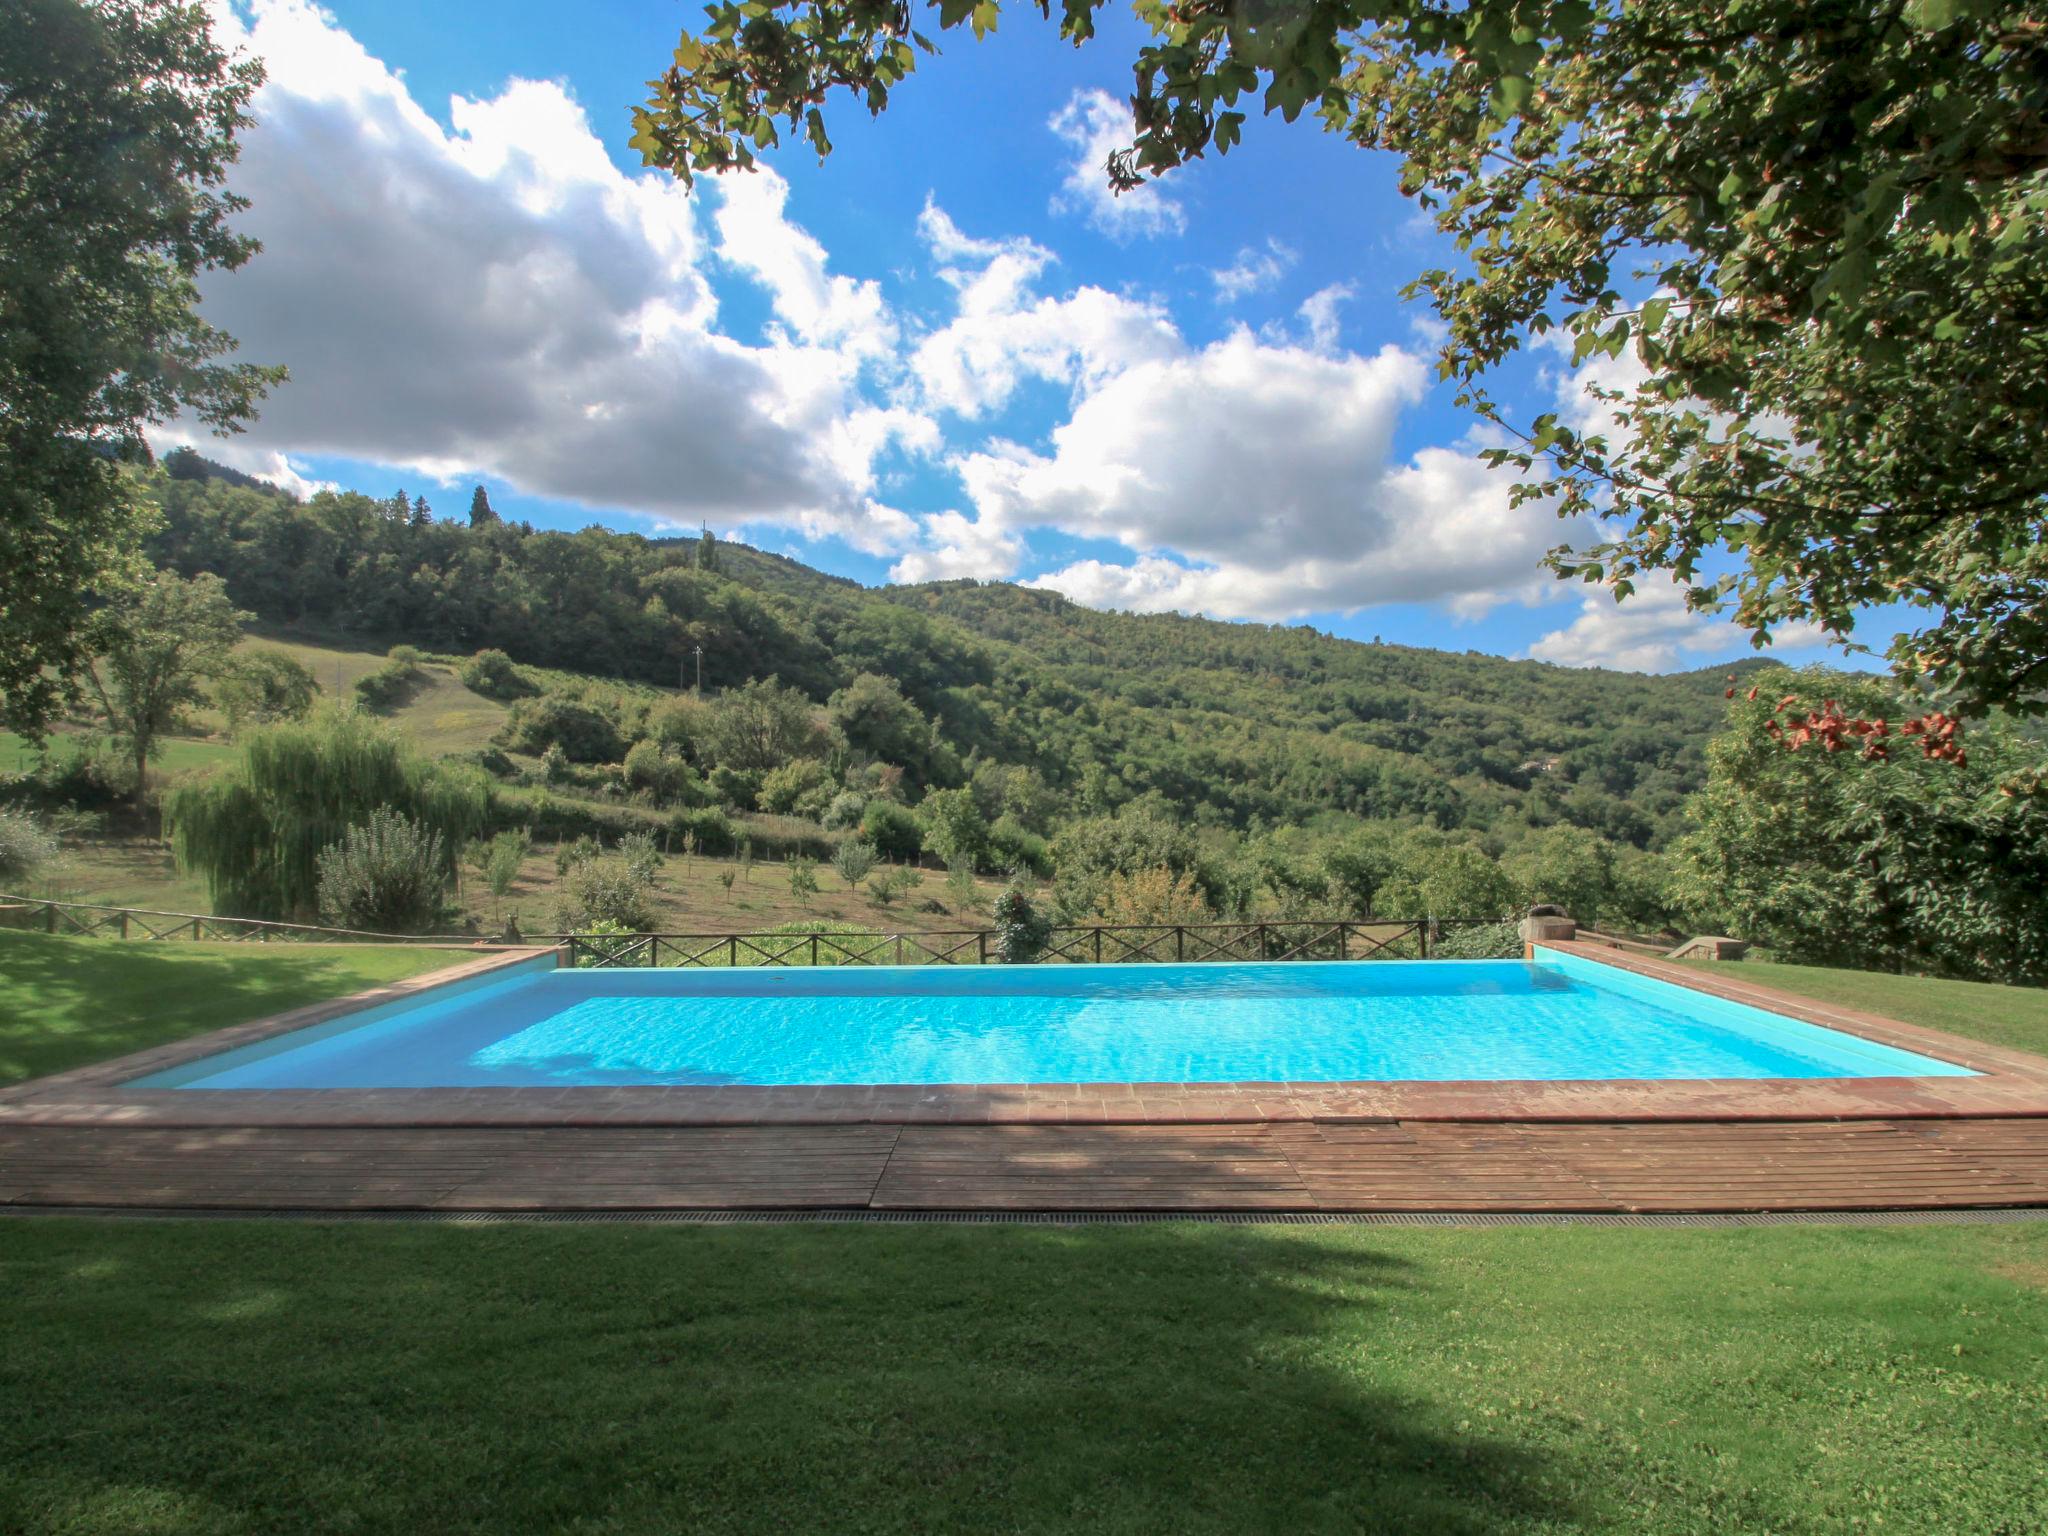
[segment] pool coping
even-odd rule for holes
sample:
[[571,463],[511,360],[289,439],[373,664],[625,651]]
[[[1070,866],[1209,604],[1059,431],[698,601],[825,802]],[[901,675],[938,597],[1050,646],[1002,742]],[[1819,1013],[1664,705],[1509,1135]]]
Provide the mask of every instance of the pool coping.
[[1538,946],[1969,1068],[1980,1076],[1776,1080],[1145,1083],[238,1090],[133,1087],[136,1079],[495,971],[563,958],[551,947],[500,948],[464,964],[0,1090],[0,1125],[203,1127],[526,1127],[847,1125],[852,1124],[1083,1125],[1421,1121],[1500,1123],[2002,1119],[2048,1117],[2048,1058],[1793,996],[1767,986],[1572,940]]

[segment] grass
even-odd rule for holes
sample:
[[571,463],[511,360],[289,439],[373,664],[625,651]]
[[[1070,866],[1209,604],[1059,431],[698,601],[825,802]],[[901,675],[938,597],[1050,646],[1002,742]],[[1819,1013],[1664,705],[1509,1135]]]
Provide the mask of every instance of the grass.
[[37,1219],[8,1224],[0,1268],[8,1304],[0,1363],[0,1529],[17,1532],[1004,1530],[1554,1532],[2020,1532],[2048,1525],[2040,1436],[2048,1402],[2048,1226],[1725,1230],[1230,1228],[439,1227]]
[[1872,1013],[1996,1045],[2048,1054],[2048,990],[1746,960],[1737,966],[1705,961],[1686,962],[1696,968],[1780,989],[1813,1000]]
[[0,931],[0,1086],[86,1064],[457,963],[460,953],[415,948],[330,946],[253,951],[245,945],[177,941],[157,944]]

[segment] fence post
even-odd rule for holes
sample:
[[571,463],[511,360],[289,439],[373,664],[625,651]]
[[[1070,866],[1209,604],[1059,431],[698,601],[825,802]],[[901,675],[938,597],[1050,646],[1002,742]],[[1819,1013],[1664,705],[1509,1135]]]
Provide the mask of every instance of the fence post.
[[820,949],[819,945],[820,937],[818,933],[814,931],[810,936],[811,967],[816,968],[819,963]]
[[45,926],[48,933],[54,935],[58,930],[58,909],[54,901],[46,902],[45,911]]
[[900,967],[904,964],[904,935],[900,932],[894,935],[894,964]]
[[738,939],[737,935],[730,935],[728,939],[729,959],[728,963],[731,968],[737,968],[737,947]]
[[129,912],[123,908],[118,914],[118,929],[119,937],[124,940],[129,937]]
[[1420,959],[1428,960],[1429,926],[1427,920],[1423,920],[1416,925]]
[[1102,927],[1098,923],[1093,930],[1093,954],[1094,962],[1098,964],[1102,962]]
[[1185,943],[1186,933],[1185,926],[1181,924],[1175,924],[1175,939],[1176,963],[1185,961]]

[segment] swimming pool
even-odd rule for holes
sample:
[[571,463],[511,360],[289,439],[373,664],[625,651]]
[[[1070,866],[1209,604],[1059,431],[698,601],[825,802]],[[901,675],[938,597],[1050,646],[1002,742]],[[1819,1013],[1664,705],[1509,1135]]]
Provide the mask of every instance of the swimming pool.
[[131,1086],[218,1090],[585,1086],[1692,1080],[1976,1076],[1967,1068],[1558,952],[1540,950],[1535,961],[1400,961],[1003,967],[518,970],[460,982],[161,1072]]

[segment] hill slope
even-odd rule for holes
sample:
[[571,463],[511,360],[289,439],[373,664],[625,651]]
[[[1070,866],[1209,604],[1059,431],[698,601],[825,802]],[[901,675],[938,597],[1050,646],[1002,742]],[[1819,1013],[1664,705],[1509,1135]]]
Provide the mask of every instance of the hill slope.
[[148,486],[166,510],[155,556],[185,574],[212,569],[265,625],[383,645],[404,642],[456,654],[494,646],[525,663],[669,687],[693,677],[700,647],[707,691],[773,675],[820,702],[864,671],[890,677],[933,723],[937,782],[964,777],[978,759],[1031,767],[1072,811],[1103,811],[1151,795],[1202,824],[1247,827],[1306,821],[1324,812],[1500,831],[1564,821],[1649,847],[1671,835],[1682,799],[1703,777],[1702,745],[1719,725],[1726,668],[1660,678],[1341,640],[1305,629],[1099,612],[1014,584],[960,582],[875,590],[745,546],[719,545],[710,569],[700,568],[698,540],[654,540],[592,528],[573,534],[422,520],[409,507],[348,492],[299,501],[267,487],[198,476],[187,462],[182,479],[157,473]]

